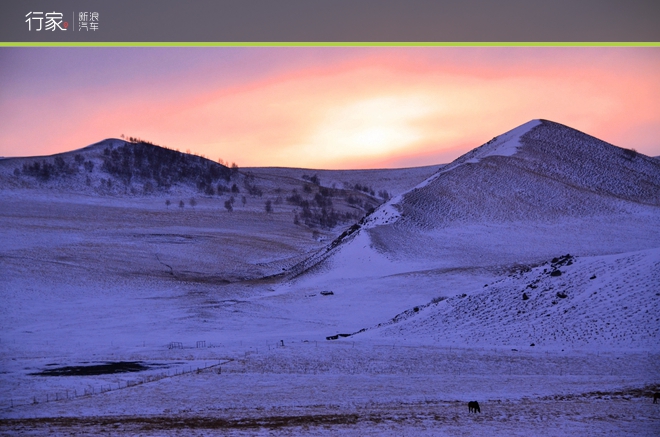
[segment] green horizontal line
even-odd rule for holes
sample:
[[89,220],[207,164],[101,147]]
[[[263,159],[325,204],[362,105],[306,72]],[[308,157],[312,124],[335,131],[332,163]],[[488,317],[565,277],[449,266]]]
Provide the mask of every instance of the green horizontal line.
[[660,42],[0,42],[0,47],[660,47]]

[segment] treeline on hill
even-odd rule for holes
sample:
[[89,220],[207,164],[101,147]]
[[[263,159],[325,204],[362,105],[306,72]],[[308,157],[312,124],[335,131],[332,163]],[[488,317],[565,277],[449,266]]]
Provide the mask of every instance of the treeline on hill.
[[[158,188],[169,188],[176,183],[190,183],[195,185],[199,191],[208,195],[221,194],[231,191],[239,192],[235,184],[230,188],[226,185],[238,174],[238,167],[234,163],[231,168],[194,155],[185,154],[155,145],[149,142],[136,139],[136,142],[127,142],[117,148],[107,147],[103,150],[102,171],[120,180],[128,187],[135,181],[143,183],[145,192],[151,192]],[[85,159],[82,154],[76,154],[72,161],[60,156],[55,157],[53,161],[43,160],[23,164],[22,169],[14,169],[15,176],[24,175],[34,177],[43,182],[73,175],[83,172],[92,173],[95,166],[93,161]],[[246,186],[250,194],[260,195],[260,190],[248,182]],[[87,184],[91,183],[88,177]]]
[[17,168],[13,171],[17,177],[21,174],[34,177],[44,182],[64,176],[68,176],[77,174],[82,170],[91,173],[95,167],[93,161],[86,161],[82,155],[76,154],[72,163],[66,161],[63,157],[59,156],[55,157],[52,163],[45,160],[35,161],[29,164],[24,162],[22,171]]
[[194,183],[201,192],[210,195],[225,192],[226,188],[224,184],[220,184],[216,190],[215,184],[222,180],[229,182],[233,176],[238,173],[238,166],[229,168],[201,157],[182,153],[142,141],[137,143],[128,143],[116,148],[105,147],[103,154],[102,170],[107,173],[116,177],[128,185],[135,179],[146,181],[153,181],[158,188],[168,188],[177,183]]

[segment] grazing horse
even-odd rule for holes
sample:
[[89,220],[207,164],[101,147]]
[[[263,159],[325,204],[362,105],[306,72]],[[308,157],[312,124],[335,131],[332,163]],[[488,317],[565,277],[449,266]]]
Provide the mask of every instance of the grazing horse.
[[653,397],[653,402],[654,404],[658,403],[658,401],[660,398],[660,393],[655,393]]
[[479,405],[477,401],[470,401],[469,403],[468,401],[469,412],[472,413],[472,412],[476,413],[480,413],[480,409]]

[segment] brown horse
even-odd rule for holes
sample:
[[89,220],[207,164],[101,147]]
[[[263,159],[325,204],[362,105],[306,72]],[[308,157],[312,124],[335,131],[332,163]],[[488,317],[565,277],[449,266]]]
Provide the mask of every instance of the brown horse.
[[480,407],[477,401],[470,401],[469,403],[468,401],[469,412],[472,413],[472,412],[476,413],[480,413]]

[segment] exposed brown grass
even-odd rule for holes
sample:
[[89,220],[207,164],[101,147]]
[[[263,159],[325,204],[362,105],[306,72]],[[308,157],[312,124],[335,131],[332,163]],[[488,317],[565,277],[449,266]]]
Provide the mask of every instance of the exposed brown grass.
[[30,429],[97,428],[104,429],[118,428],[148,431],[185,429],[198,429],[221,430],[236,429],[240,430],[261,428],[274,429],[293,427],[350,425],[358,422],[359,416],[355,414],[327,414],[325,415],[271,416],[254,418],[226,419],[211,417],[174,417],[162,416],[140,417],[65,417],[22,419],[8,419],[0,420],[0,429],[11,430]]

